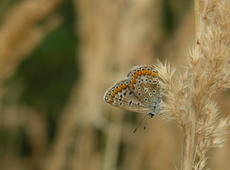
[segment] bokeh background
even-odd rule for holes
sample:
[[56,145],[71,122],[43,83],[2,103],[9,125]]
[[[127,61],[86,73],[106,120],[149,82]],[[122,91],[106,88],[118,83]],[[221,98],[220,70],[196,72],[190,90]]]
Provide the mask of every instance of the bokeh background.
[[[106,105],[102,100],[105,90],[118,80],[123,78],[132,66],[143,64],[154,64],[157,60],[170,62],[179,72],[186,60],[186,55],[194,40],[194,30],[193,1],[177,0],[0,0],[0,170],[140,170],[169,170],[178,168],[181,160],[182,134],[173,122],[164,121],[160,116],[148,121],[146,130],[140,128],[135,134],[131,132],[138,124],[143,115],[126,111]],[[209,167],[218,170],[229,170],[230,150],[230,138],[228,137],[224,148],[211,150],[209,160]],[[228,115],[230,98],[229,91],[217,95],[216,99],[223,114]]]

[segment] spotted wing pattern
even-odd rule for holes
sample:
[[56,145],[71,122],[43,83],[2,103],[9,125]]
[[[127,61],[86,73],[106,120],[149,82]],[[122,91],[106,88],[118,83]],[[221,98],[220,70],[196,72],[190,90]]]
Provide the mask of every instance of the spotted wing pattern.
[[156,114],[159,112],[160,108],[161,97],[159,81],[158,77],[159,77],[158,73],[154,67],[152,66],[137,66],[131,69],[131,70],[128,74],[126,79],[119,82],[114,85],[105,93],[104,100],[111,105],[119,107],[133,111],[146,113],[153,112],[151,113]]
[[159,105],[161,101],[161,97],[159,79],[159,75],[156,69],[152,66],[138,66],[133,68],[132,68],[130,72],[128,73],[128,77],[130,80],[130,84],[131,88],[134,93],[138,98],[144,105],[153,109],[153,112],[159,112]]
[[129,84],[130,83],[128,79],[127,79],[119,82],[114,85],[105,93],[104,100],[108,103],[112,105],[132,111],[141,112],[145,112],[145,107],[130,89]]

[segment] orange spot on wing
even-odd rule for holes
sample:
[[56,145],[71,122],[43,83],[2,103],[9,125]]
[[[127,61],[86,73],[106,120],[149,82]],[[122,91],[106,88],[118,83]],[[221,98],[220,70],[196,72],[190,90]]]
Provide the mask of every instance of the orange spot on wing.
[[131,87],[134,88],[133,84],[134,84],[138,81],[136,80],[139,76],[143,75],[147,75],[145,74],[150,75],[154,77],[158,77],[160,75],[158,73],[151,70],[141,70],[139,71],[138,71],[134,73],[132,78],[130,82],[131,83]]
[[131,82],[133,84],[137,83],[136,82],[136,79],[132,79]]
[[149,75],[151,75],[152,72],[148,70],[147,73]]
[[142,71],[138,71],[137,74],[139,77],[142,73]]
[[[124,85],[120,85],[119,87],[115,88],[111,95],[111,100],[114,100],[113,99],[117,93],[123,91],[121,90],[125,88],[129,85],[125,84],[122,84]],[[112,102],[113,101],[111,101],[111,102]]]

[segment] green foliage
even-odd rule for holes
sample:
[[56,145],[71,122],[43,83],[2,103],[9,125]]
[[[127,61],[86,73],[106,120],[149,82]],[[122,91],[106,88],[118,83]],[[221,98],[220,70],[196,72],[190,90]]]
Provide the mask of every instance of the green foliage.
[[76,54],[77,38],[74,29],[75,18],[74,17],[73,5],[71,1],[66,1],[57,12],[62,15],[64,22],[54,31],[48,35],[38,47],[34,50],[30,56],[20,64],[18,70],[13,79],[22,81],[23,87],[23,91],[20,98],[20,102],[34,107],[42,112],[46,114],[45,116],[48,122],[49,130],[50,131],[49,135],[53,136],[54,134],[56,121],[63,108],[66,103],[71,92],[72,87],[77,78],[76,58]]

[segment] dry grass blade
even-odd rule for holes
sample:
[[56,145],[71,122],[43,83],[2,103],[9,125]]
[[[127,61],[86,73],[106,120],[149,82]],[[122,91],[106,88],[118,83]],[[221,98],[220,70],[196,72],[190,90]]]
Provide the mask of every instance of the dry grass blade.
[[219,147],[223,145],[226,130],[230,123],[229,117],[222,117],[218,110],[218,108],[213,100],[213,95],[215,94],[224,88],[229,88],[229,82],[230,74],[229,70],[230,50],[230,21],[230,2],[226,0],[222,1],[204,1],[210,4],[204,4],[205,8],[203,11],[203,19],[200,15],[200,25],[199,31],[198,42],[195,47],[194,46],[189,54],[188,63],[183,74],[176,77],[174,76],[174,70],[168,65],[159,64],[158,67],[159,72],[162,78],[162,86],[166,98],[163,104],[164,110],[168,113],[164,115],[169,119],[175,120],[182,129],[184,134],[184,147],[183,158],[181,166],[181,170],[201,170],[205,168],[208,159],[207,156],[207,152],[213,147]]
[[38,25],[41,21],[51,15],[52,13],[61,2],[61,0],[52,0],[48,2],[43,0],[39,0],[33,1],[27,0],[20,3],[8,11],[7,12],[0,29],[0,37],[1,35],[0,44],[0,68],[1,66],[0,80],[3,81],[11,76],[15,71],[17,66],[25,57],[42,39],[46,34],[58,26],[60,22],[60,17],[53,17],[47,21],[44,27]]

